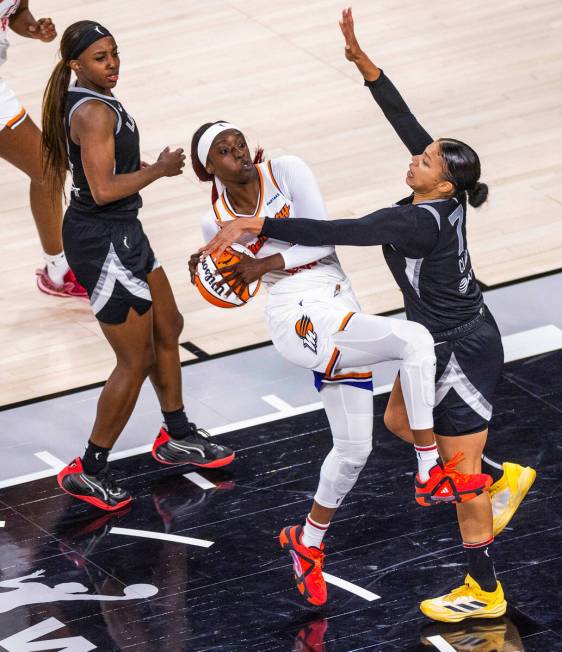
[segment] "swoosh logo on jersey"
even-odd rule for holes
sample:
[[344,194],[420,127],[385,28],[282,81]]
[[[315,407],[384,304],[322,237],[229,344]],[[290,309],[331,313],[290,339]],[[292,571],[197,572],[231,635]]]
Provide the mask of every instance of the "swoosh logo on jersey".
[[128,249],[130,249],[130,248],[127,242],[128,238],[128,236],[125,236],[123,240],[123,242],[124,246]]

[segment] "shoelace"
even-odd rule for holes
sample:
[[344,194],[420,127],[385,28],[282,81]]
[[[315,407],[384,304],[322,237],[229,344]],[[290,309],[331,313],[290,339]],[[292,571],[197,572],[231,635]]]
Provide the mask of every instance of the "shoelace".
[[[314,562],[315,568],[318,568],[322,572],[324,567],[325,555],[321,550],[319,556],[314,558]],[[316,574],[314,574],[310,577],[316,586],[321,587],[324,583],[323,576]]]
[[108,491],[114,495],[122,491],[117,484],[113,476],[109,471],[98,473],[98,477],[103,487]]
[[201,438],[205,443],[210,439],[211,435],[206,430],[197,427],[195,423],[191,422],[188,422],[189,428],[191,435],[196,439]]
[[449,601],[454,601],[455,599],[470,595],[471,591],[468,583],[464,583],[463,585],[452,590],[445,598]]
[[453,456],[448,462],[443,465],[443,473],[453,478],[454,479],[463,480],[467,478],[467,474],[462,473],[457,470],[456,465],[464,458],[464,454],[461,450]]
[[325,554],[321,551],[319,551],[319,554],[313,556],[313,560],[316,567],[320,568],[320,570],[323,570],[325,559]]

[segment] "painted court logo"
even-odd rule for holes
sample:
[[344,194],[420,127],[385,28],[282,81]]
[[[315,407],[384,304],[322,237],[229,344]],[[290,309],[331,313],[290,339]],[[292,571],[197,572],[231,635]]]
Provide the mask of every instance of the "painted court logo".
[[303,342],[303,347],[311,350],[315,354],[317,354],[317,336],[312,322],[308,316],[304,315],[299,319],[295,325],[295,330],[297,335]]
[[0,613],[6,613],[18,607],[33,604],[43,604],[62,601],[120,601],[145,599],[154,595],[158,592],[158,587],[148,584],[135,584],[124,587],[123,595],[103,595],[89,593],[87,587],[80,583],[74,582],[60,583],[53,586],[36,580],[44,577],[45,570],[39,570],[29,575],[8,580],[0,581],[0,588],[12,590],[0,592]]

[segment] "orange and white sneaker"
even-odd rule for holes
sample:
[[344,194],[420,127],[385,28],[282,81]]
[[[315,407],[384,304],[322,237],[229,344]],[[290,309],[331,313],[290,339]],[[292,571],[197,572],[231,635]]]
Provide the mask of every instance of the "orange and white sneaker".
[[86,289],[78,282],[74,273],[70,268],[63,278],[63,285],[55,285],[48,275],[47,266],[36,270],[37,282],[37,286],[40,291],[51,296],[65,297],[82,298],[88,299],[88,295]]
[[440,461],[430,470],[430,477],[426,482],[422,482],[417,474],[415,480],[415,497],[418,504],[427,507],[440,503],[457,503],[468,502],[489,489],[493,481],[492,477],[486,474],[465,474],[458,471],[455,466],[464,458],[464,453],[460,452],[445,464]]
[[287,526],[280,532],[279,539],[281,547],[290,553],[293,563],[294,575],[298,590],[309,603],[319,607],[327,602],[327,587],[322,572],[325,558],[324,549],[324,544],[319,548],[305,546],[301,543],[303,526]]

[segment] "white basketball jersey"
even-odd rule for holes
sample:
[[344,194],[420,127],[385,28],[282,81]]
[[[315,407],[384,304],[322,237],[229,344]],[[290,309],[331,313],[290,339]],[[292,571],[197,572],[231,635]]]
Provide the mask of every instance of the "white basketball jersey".
[[[291,269],[276,270],[265,274],[262,280],[271,294],[305,291],[316,286],[324,286],[328,283],[341,283],[347,279],[341,267],[336,254],[331,255],[305,265]],[[256,165],[260,181],[260,191],[257,208],[253,217],[274,219],[296,217],[292,201],[289,197],[284,196],[275,179],[270,161]],[[262,236],[247,235],[240,238],[239,243],[251,250],[257,258],[262,258],[286,251],[294,245]],[[235,213],[229,203],[227,193],[223,191],[213,206],[214,213],[208,213],[208,219],[215,218],[219,223],[243,217]]]
[[9,44],[7,36],[8,22],[9,17],[16,12],[20,3],[20,0],[0,0],[0,66],[7,60],[7,51]]

